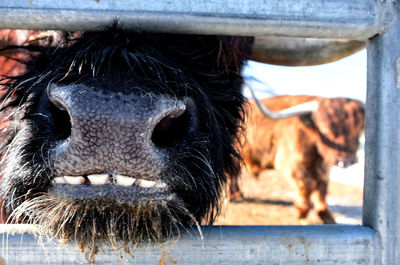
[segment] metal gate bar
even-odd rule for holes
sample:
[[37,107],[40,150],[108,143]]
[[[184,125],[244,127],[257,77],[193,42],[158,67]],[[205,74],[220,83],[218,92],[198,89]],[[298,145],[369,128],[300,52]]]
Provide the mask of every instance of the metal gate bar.
[[[330,38],[368,39],[368,81],[366,125],[366,165],[363,220],[364,226],[272,226],[250,227],[204,227],[204,247],[195,235],[186,235],[159,248],[146,247],[135,252],[135,259],[127,261],[135,264],[164,262],[183,264],[369,264],[400,265],[400,61],[400,3],[396,0],[280,0],[252,1],[220,0],[214,1],[198,0],[144,1],[134,0],[128,1],[116,0],[82,1],[18,0],[10,1],[0,0],[0,27],[7,28],[55,29],[72,30],[100,30],[109,26],[117,17],[122,28],[141,29],[155,31],[207,34],[266,35]],[[0,264],[8,257],[7,264],[61,264],[80,264],[82,259],[73,248],[57,250],[50,245],[40,246],[31,235],[4,235],[5,243],[1,245]],[[119,254],[105,249],[105,253],[98,256],[97,264],[119,264]]]
[[153,31],[207,34],[222,34],[256,36],[265,35],[273,35],[303,37],[334,38],[341,38],[365,40],[384,30],[391,19],[390,14],[386,14],[376,3],[381,0],[300,0],[260,0],[256,1],[248,0],[216,0],[212,1],[204,0],[153,0],[149,1],[137,0],[88,0],[84,1],[72,0],[55,1],[51,0],[0,0],[0,28],[37,29],[82,30],[99,30],[107,28],[117,17],[122,28],[139,29]]
[[[291,264],[306,265],[322,264],[326,265],[351,264],[373,265],[378,264],[379,253],[378,240],[375,232],[370,228],[359,226],[333,225],[325,226],[228,226],[224,227],[214,226],[203,227],[204,239],[203,245],[196,230],[185,233],[180,240],[174,240],[156,247],[149,246],[137,249],[133,253],[134,257],[124,254],[123,264],[216,264],[225,265],[248,264]],[[14,265],[19,264],[23,265],[52,264],[80,264],[84,259],[84,255],[79,253],[74,246],[62,249],[54,247],[57,243],[38,246],[37,239],[31,235],[3,236],[3,243],[2,256],[6,264]],[[96,257],[96,265],[121,264],[120,254],[107,248]]]
[[399,2],[392,6],[395,19],[389,30],[384,34],[371,39],[367,45],[367,54],[368,81],[366,117],[366,145],[365,178],[363,220],[363,224],[373,228],[380,235],[382,252],[382,264],[389,264],[396,265],[400,264],[400,162],[400,21]]

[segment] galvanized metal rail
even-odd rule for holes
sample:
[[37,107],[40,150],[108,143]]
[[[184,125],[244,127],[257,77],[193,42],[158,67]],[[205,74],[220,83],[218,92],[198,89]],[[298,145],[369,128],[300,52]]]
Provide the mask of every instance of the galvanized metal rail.
[[55,1],[51,0],[0,0],[0,28],[40,29],[81,30],[100,30],[106,28],[117,19],[122,28],[139,29],[153,31],[191,33],[245,35],[249,36],[272,35],[305,37],[358,39],[365,40],[384,30],[390,22],[390,14],[386,14],[385,9],[380,7],[376,4],[377,0],[326,0],[322,1],[308,0],[260,0],[256,1],[246,0],[216,0],[212,1],[204,0],[154,0],[150,1],[132,0],[88,0],[84,1],[74,0]]
[[[137,0],[83,1],[18,0],[10,1],[0,0],[0,27],[9,28],[53,29],[72,30],[101,30],[117,19],[121,27],[154,31],[208,34],[225,34],[261,36],[268,35],[327,38],[342,38],[367,40],[368,60],[368,81],[366,125],[366,157],[363,226],[272,226],[250,227],[204,227],[204,246],[195,234],[182,236],[179,240],[166,243],[158,248],[146,247],[135,252],[135,258],[120,258],[119,254],[106,249],[97,259],[97,264],[117,264],[121,263],[142,264],[166,264],[170,263],[189,264],[369,264],[396,265],[400,263],[400,152],[400,3],[396,0],[270,0],[264,1],[242,0],[211,1],[201,0],[141,1]],[[57,249],[51,245],[40,246],[31,235],[4,235],[1,247],[0,264],[80,264],[84,258],[71,248]]]
[[[112,252],[109,248],[105,248],[99,255],[95,257],[96,264],[106,265],[113,264],[216,264],[224,265],[241,264],[314,264],[332,265],[337,264],[360,264],[371,265],[378,264],[379,252],[378,239],[376,233],[370,228],[359,226],[329,225],[327,226],[229,226],[223,227],[215,226],[203,227],[204,241],[202,242],[195,230],[185,233],[180,240],[168,242],[157,247],[149,246],[135,250],[133,256]],[[85,255],[80,253],[73,247],[60,248],[57,243],[38,246],[37,239],[30,235],[3,236],[3,248],[0,254],[7,264],[35,265],[39,264],[80,264],[85,261]]]

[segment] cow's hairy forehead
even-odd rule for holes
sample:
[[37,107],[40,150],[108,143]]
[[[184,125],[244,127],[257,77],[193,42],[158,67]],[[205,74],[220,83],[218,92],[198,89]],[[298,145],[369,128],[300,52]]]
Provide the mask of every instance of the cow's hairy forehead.
[[346,137],[350,138],[349,141],[353,141],[352,138],[357,137],[364,128],[364,104],[355,100],[350,100],[346,98],[334,98],[332,99],[326,99],[321,102],[318,110],[313,114],[313,118],[316,123],[319,130],[329,138],[333,139],[336,138],[342,138],[343,144],[347,140]]
[[[113,89],[123,92],[124,88],[133,88],[155,92],[183,95],[197,95],[218,94],[224,84],[228,82],[229,78],[236,78],[240,73],[239,69],[245,53],[249,51],[251,39],[210,36],[176,35],[127,33],[110,31],[103,33],[85,33],[78,39],[68,39],[59,47],[37,47],[27,63],[28,71],[24,75],[12,79],[6,88],[23,100],[27,91],[38,84],[43,88],[43,84],[57,82],[61,84],[83,83],[92,84],[97,82],[100,87],[105,87],[101,83],[106,84],[107,89]],[[227,99],[219,98],[219,100],[225,101]]]

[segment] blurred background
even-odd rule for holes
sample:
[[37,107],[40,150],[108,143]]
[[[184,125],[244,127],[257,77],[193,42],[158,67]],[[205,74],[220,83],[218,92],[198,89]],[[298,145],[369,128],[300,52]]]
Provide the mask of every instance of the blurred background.
[[[249,61],[243,72],[246,79],[246,83],[244,91],[245,96],[251,97],[248,86],[252,87],[259,99],[279,95],[296,95],[300,94],[315,95],[326,97],[348,97],[365,102],[366,94],[366,51],[364,50],[335,62],[317,66],[291,67],[270,65]],[[293,207],[294,192],[288,181],[273,170],[264,170],[257,179],[244,173],[241,182],[241,186],[244,198],[240,200],[229,202],[226,198],[221,216],[216,220],[216,224],[234,225],[239,224],[243,225],[280,224],[284,225],[293,224],[322,224],[314,212],[310,213],[306,220],[301,221],[296,217],[296,213]],[[327,201],[337,223],[350,224],[361,224],[362,206],[362,192],[364,173],[364,150],[363,139],[361,139],[360,149],[358,153],[358,163],[346,168],[333,167],[331,171],[328,196]]]

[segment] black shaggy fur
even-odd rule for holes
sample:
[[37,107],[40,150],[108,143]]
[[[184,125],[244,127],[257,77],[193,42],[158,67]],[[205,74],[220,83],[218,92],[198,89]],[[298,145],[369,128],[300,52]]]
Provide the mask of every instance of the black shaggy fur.
[[[104,242],[113,246],[131,247],[149,241],[156,242],[167,236],[176,234],[181,225],[189,225],[199,222],[211,224],[218,212],[219,199],[228,174],[238,175],[240,159],[232,144],[237,134],[243,118],[243,107],[244,99],[241,93],[242,80],[240,73],[245,53],[249,51],[251,38],[133,33],[112,31],[96,33],[71,34],[56,47],[30,46],[20,47],[31,54],[27,63],[27,71],[21,76],[6,79],[0,113],[8,124],[0,133],[1,140],[2,172],[1,186],[2,214],[10,222],[39,224],[48,235],[79,244],[83,249],[88,248],[93,251]],[[49,84],[65,85],[82,84],[89,86],[102,85],[93,89],[108,89],[128,93],[121,88],[131,87],[154,97],[161,95],[178,98],[189,97],[193,99],[197,109],[199,126],[195,134],[189,136],[191,140],[171,148],[171,158],[159,177],[172,188],[168,199],[150,198],[138,201],[121,201],[104,198],[86,199],[71,198],[52,193],[52,180],[55,176],[48,154],[61,138],[68,134],[68,126],[57,125],[58,114],[38,115],[38,110],[49,105],[48,99],[43,96]]]

